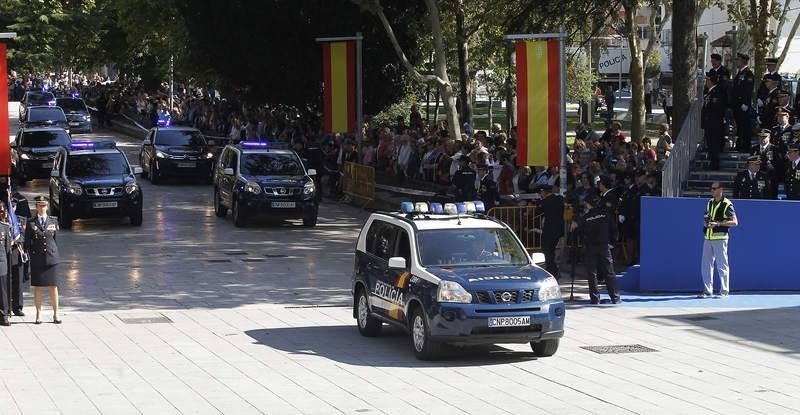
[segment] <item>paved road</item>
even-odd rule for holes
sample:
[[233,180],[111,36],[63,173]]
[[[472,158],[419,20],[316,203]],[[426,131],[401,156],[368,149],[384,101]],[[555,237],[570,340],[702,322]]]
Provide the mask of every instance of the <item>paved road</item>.
[[[527,413],[721,413],[796,413],[800,399],[800,332],[797,307],[759,309],[651,306],[647,304],[671,304],[672,298],[641,298],[623,308],[570,306],[566,336],[556,357],[536,360],[525,345],[454,350],[454,356],[438,362],[416,362],[404,335],[394,329],[376,340],[359,337],[347,305],[353,243],[366,212],[330,202],[323,205],[318,228],[308,230],[293,222],[262,224],[246,229],[234,228],[230,220],[213,216],[210,185],[172,183],[154,187],[144,180],[145,218],[141,229],[117,220],[77,221],[73,230],[60,232],[59,244],[66,262],[61,280],[64,325],[35,325],[29,296],[26,318],[13,318],[13,326],[0,331],[0,413],[38,414],[145,413],[307,413],[311,414],[354,413],[516,414]],[[649,353],[599,354],[582,347],[639,344],[655,350]],[[136,140],[103,132],[91,138],[115,137],[126,150],[131,161],[136,160]],[[46,191],[44,183],[36,182],[22,190],[30,197]]]

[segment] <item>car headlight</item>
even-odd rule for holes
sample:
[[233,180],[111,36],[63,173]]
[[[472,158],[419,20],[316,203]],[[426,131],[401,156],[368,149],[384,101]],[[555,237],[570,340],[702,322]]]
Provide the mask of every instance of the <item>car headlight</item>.
[[560,288],[557,280],[553,277],[547,277],[543,282],[539,290],[539,301],[560,300],[562,299]]
[[214,156],[215,155],[211,152],[207,152],[209,153],[206,153],[205,158],[208,159],[212,159]]
[[313,181],[313,180],[306,183],[305,182],[304,188],[303,190],[304,194],[309,195],[314,193],[315,189],[315,185]]
[[30,158],[30,156],[28,154],[24,153],[22,153],[20,157],[25,160],[29,160]]
[[437,295],[437,302],[464,303],[472,303],[472,295],[464,289],[461,285],[456,282],[444,280],[440,282]]
[[125,187],[125,190],[127,194],[131,194],[139,190],[139,187],[137,183],[133,182],[129,183],[127,183]]
[[91,121],[91,117],[90,115],[86,115],[85,117],[85,121]]
[[260,194],[262,190],[258,183],[253,182],[249,182],[245,184],[244,189],[247,192],[255,194]]
[[169,158],[169,155],[165,153],[160,151],[156,151],[156,157],[159,158]]
[[78,196],[82,195],[83,191],[81,186],[79,184],[73,183],[69,183],[67,186],[67,191],[72,194]]

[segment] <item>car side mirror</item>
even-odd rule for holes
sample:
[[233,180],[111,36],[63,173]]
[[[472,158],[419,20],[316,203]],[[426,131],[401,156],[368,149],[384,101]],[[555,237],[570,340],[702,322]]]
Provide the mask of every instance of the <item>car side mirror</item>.
[[140,166],[134,166],[133,168],[133,172],[135,175],[144,173],[143,172],[143,168]]
[[50,177],[57,178],[59,177],[59,172],[56,170],[52,170],[50,174]]
[[234,174],[234,170],[231,168],[225,168],[223,171],[224,174],[227,175],[232,175]]
[[389,259],[388,265],[390,269],[402,269],[402,270],[406,269],[406,259],[402,257],[393,257]]
[[546,259],[544,254],[540,252],[536,252],[531,254],[531,259],[534,264],[540,265],[545,263]]
[[310,176],[315,176],[317,173],[318,172],[314,169],[308,169],[307,175],[308,174]]
[[148,146],[152,144],[151,140],[147,139],[143,140],[143,146]]

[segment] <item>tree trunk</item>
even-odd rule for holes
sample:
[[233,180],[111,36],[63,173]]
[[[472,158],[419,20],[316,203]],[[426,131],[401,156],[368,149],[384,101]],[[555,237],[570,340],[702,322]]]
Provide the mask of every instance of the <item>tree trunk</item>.
[[469,75],[468,60],[468,46],[465,25],[465,16],[463,0],[458,0],[456,15],[456,32],[459,80],[459,98],[461,114],[461,123],[466,122],[473,126],[473,117],[471,93],[471,87],[472,83]]
[[515,72],[516,74],[515,67],[516,65],[515,48],[511,48],[508,58],[509,75],[508,76],[505,83],[506,109],[506,115],[507,131],[516,126],[516,96],[512,82],[512,77]]
[[796,16],[788,37],[786,42],[780,55],[777,66],[776,65],[776,70],[780,70],[780,67],[784,61],[787,55],[791,45],[792,41],[796,35],[799,27],[800,27],[800,14],[800,13]]
[[[759,79],[766,69],[765,60],[770,43],[767,30],[769,22],[771,4],[772,0],[758,0],[758,7],[755,6],[756,0],[751,0],[751,5],[752,13],[750,36],[751,36],[754,55],[755,64],[753,69],[757,79]],[[753,96],[757,96],[760,82],[754,82],[754,91]]]
[[[777,27],[775,31],[775,36],[771,46],[770,55],[773,56],[777,55],[778,43],[779,39],[786,21],[787,13],[792,0],[785,0],[782,8],[780,18],[779,16]],[[792,39],[790,37],[787,42]]]
[[440,20],[439,9],[436,0],[425,0],[426,4],[428,8],[430,25],[433,36],[435,56],[435,70],[437,77],[443,82],[440,88],[442,92],[447,117],[449,134],[451,138],[456,140],[460,138],[461,134],[458,113],[456,105],[454,92],[448,76],[446,54]]
[[697,21],[697,5],[696,0],[673,0],[673,22],[672,29],[673,41],[672,53],[673,85],[673,130],[677,136],[688,113],[690,105],[697,98],[697,47],[696,43]]
[[436,92],[436,97],[435,95],[436,100],[434,114],[434,124],[438,126],[439,111],[441,95],[440,89],[441,88],[437,87]]
[[644,137],[646,131],[645,126],[644,78],[644,72],[642,52],[638,31],[638,27],[635,21],[637,9],[636,0],[629,0],[622,3],[625,10],[625,29],[631,56],[631,60],[629,72],[631,87],[632,98],[629,110],[631,117],[631,139],[638,142]]
[[488,95],[488,105],[489,103],[488,110],[488,123],[490,130],[493,123],[493,110],[492,106],[493,104],[493,100],[491,95]]

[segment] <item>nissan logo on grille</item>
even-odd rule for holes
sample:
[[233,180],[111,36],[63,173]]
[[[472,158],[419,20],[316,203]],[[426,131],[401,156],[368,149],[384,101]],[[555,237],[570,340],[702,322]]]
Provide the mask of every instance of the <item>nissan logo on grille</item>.
[[501,295],[501,300],[504,302],[510,302],[512,299],[512,294],[509,292],[503,292]]

